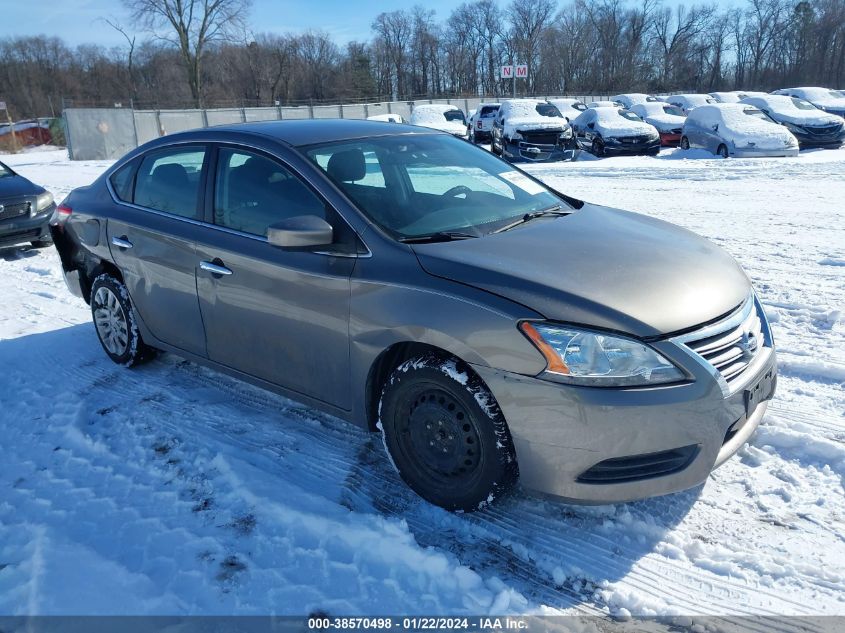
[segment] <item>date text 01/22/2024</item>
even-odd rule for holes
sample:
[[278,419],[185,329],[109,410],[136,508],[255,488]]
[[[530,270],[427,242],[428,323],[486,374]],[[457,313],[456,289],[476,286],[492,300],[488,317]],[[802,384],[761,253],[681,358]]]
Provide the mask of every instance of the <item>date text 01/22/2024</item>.
[[529,627],[527,619],[516,617],[481,617],[473,618],[459,617],[455,618],[443,617],[404,617],[400,618],[382,617],[322,617],[317,616],[308,618],[308,630],[353,630],[357,629],[370,630],[489,630],[523,630]]

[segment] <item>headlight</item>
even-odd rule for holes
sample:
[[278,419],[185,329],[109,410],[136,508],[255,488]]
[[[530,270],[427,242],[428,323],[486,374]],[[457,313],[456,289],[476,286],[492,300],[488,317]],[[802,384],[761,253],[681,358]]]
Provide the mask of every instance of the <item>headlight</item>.
[[614,145],[622,143],[620,142],[622,141],[618,138],[614,137],[607,137],[603,139],[605,143],[605,144]]
[[684,374],[671,362],[647,345],[634,339],[566,326],[525,322],[521,322],[520,328],[547,360],[546,371],[562,381],[580,385],[602,387],[647,386],[677,382],[684,379]]
[[790,135],[791,136],[787,139],[786,144],[789,147],[793,147],[798,145],[798,141],[797,140],[794,136]]
[[48,208],[53,204],[54,199],[52,193],[46,192],[38,195],[36,203],[36,212],[38,213],[42,212]]
[[573,133],[572,132],[572,128],[568,127],[559,135],[559,139],[563,140],[567,140],[571,138]]

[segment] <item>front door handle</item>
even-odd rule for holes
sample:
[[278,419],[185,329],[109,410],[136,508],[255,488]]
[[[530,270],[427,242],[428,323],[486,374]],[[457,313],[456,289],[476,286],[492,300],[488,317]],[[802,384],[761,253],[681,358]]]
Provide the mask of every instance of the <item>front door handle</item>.
[[134,245],[124,236],[119,237],[112,237],[111,241],[113,245],[119,248],[124,249],[131,249]]
[[225,276],[232,275],[233,271],[226,267],[222,265],[222,261],[220,264],[208,261],[200,261],[200,267],[201,269],[209,272],[213,275],[221,276]]

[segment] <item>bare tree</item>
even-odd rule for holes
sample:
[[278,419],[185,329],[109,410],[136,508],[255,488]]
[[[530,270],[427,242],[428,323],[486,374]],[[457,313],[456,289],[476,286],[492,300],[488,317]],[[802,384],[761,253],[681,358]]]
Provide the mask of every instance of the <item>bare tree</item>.
[[186,70],[188,82],[194,104],[199,108],[202,104],[202,64],[204,55],[211,44],[224,39],[239,28],[243,28],[246,15],[251,5],[251,0],[123,0],[133,17],[146,27],[156,32],[162,29],[170,32],[161,38],[177,45]]

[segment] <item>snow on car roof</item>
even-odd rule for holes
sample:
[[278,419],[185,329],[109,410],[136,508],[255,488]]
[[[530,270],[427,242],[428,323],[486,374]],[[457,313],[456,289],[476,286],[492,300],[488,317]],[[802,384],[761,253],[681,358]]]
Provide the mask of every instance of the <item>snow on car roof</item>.
[[751,138],[786,138],[791,134],[783,126],[760,117],[748,114],[756,112],[762,114],[755,106],[744,103],[731,103],[729,104],[711,104],[698,107],[690,113],[688,120],[707,127],[717,125],[734,134],[738,139]]
[[443,104],[423,104],[415,106],[411,114],[411,122],[416,125],[437,124],[442,125],[445,121],[444,113],[454,111],[460,111],[460,108],[453,105]]

